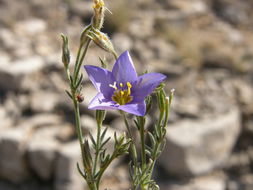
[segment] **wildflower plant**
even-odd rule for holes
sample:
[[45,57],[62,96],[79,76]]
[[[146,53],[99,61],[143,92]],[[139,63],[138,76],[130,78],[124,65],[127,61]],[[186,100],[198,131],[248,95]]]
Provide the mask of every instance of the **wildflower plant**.
[[[119,57],[114,49],[113,45],[108,36],[101,31],[104,20],[104,13],[107,9],[103,0],[93,0],[93,4],[94,14],[89,25],[83,31],[80,36],[79,46],[73,70],[70,67],[70,52],[68,46],[68,37],[62,34],[62,61],[65,69],[69,84],[69,89],[65,91],[72,101],[74,109],[76,131],[79,140],[82,159],[82,164],[77,163],[77,170],[87,183],[88,189],[93,190],[99,190],[101,179],[104,173],[111,163],[119,157],[129,153],[131,158],[129,165],[129,172],[133,190],[142,189],[140,190],[159,189],[159,187],[152,178],[152,175],[155,164],[165,145],[165,139],[170,107],[173,96],[173,90],[168,97],[164,89],[164,85],[165,75],[158,73],[148,73],[138,76],[129,52],[125,51]],[[97,124],[95,137],[90,134],[88,138],[84,138],[81,128],[79,106],[83,101],[82,88],[83,74],[80,72],[89,46],[92,41],[99,47],[112,54],[116,61],[113,67],[112,71],[106,70],[107,64],[104,60],[100,59],[101,67],[89,65],[84,66],[90,80],[99,93],[91,100],[88,108],[95,111],[95,116]],[[106,116],[106,110],[118,110],[121,114],[125,124],[127,133],[118,134],[114,133],[114,139],[106,138],[107,128],[102,128],[104,120]],[[152,95],[156,95],[156,103],[158,106],[159,112],[157,120],[152,128],[148,129],[146,125],[146,117],[151,108],[152,100]],[[135,136],[132,133],[132,127],[136,127],[141,145],[140,154],[137,154],[137,145]],[[114,145],[112,153],[108,153],[105,145],[110,141],[113,141]],[[130,126],[129,122],[129,118],[127,114],[133,115],[135,126]]]

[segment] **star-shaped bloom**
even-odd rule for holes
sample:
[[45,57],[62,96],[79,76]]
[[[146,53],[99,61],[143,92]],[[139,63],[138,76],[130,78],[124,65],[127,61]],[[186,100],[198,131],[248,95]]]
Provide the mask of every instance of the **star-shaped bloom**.
[[136,115],[140,116],[144,116],[146,111],[145,97],[149,95],[166,77],[165,75],[158,73],[149,73],[142,75],[138,77],[128,50],[120,55],[113,67],[112,71],[98,67],[90,65],[84,66],[89,78],[99,93],[93,98],[88,107],[89,109],[96,110],[103,110],[116,109],[120,110]]

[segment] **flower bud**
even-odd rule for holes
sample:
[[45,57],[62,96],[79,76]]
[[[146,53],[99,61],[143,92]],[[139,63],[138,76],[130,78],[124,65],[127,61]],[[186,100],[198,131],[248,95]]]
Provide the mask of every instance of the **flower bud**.
[[106,113],[105,110],[96,110],[96,119],[98,124],[102,124],[103,120],[104,121]]
[[172,89],[170,95],[170,96],[165,98],[165,122],[163,123],[167,124],[169,116],[171,104],[172,102],[172,100],[174,96],[175,89]]
[[101,31],[94,29],[92,30],[87,33],[87,37],[89,37],[92,41],[93,39],[94,43],[104,50],[114,54],[116,54],[112,43],[109,38],[106,34],[101,32]]
[[92,24],[93,28],[100,30],[102,28],[104,21],[104,15],[105,9],[105,5],[103,0],[94,0],[93,8],[94,10],[94,14],[92,20]]
[[67,36],[66,36],[62,34],[61,35],[63,41],[62,48],[62,61],[65,67],[67,68],[70,62],[70,52],[68,46],[68,40]]

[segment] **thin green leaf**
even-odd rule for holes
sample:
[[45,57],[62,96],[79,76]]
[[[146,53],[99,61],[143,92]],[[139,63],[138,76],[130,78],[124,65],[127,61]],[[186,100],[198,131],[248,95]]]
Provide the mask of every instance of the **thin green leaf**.
[[148,132],[149,138],[151,142],[152,148],[154,148],[156,143],[155,138],[151,132]]
[[101,150],[111,138],[112,137],[108,137],[101,145]]
[[145,154],[149,156],[150,158],[151,156],[151,152],[149,150],[145,149]]
[[78,80],[75,86],[75,90],[76,89],[79,87],[83,80],[83,75],[82,73]]
[[70,92],[66,90],[65,89],[66,94],[72,99],[72,96]]
[[96,144],[97,145],[91,133],[89,132],[88,134],[90,138],[94,148],[95,146],[96,148]]
[[85,173],[84,174],[80,168],[78,161],[76,165],[78,170],[78,171],[82,177],[86,180],[86,176]]
[[106,134],[108,128],[106,127],[102,133],[101,138],[101,140],[102,142]]
[[100,57],[99,58],[101,65],[101,67],[106,69],[107,68],[107,64],[105,60]]
[[134,121],[134,122],[138,130],[140,130],[140,127],[138,122],[135,118]]

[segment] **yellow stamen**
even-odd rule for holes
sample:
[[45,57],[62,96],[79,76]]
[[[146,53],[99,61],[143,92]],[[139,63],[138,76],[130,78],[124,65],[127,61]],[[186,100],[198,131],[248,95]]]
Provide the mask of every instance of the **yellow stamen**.
[[[112,100],[116,102],[120,105],[125,105],[127,103],[131,102],[133,99],[132,95],[131,97],[131,92],[132,84],[131,86],[130,82],[126,82],[128,83],[126,84],[128,88],[124,90],[122,89],[117,89],[116,85],[116,81],[114,84],[115,85],[111,85],[109,86],[115,89],[114,93],[112,97]],[[118,85],[122,88],[124,87],[123,83],[121,83]]]
[[131,94],[131,90],[132,86],[130,83],[131,82],[127,82],[128,89],[127,90],[129,96]]

